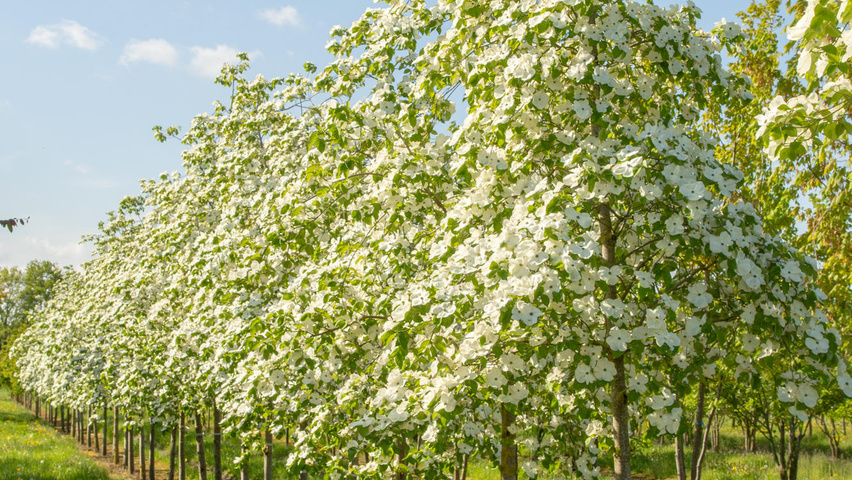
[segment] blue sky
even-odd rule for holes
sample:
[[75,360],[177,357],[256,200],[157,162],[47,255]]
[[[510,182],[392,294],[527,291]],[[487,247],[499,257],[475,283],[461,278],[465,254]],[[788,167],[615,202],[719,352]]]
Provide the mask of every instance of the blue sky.
[[[179,170],[181,145],[174,140],[162,145],[154,140],[152,126],[187,125],[196,114],[211,111],[214,100],[224,100],[229,93],[212,82],[223,61],[231,61],[236,52],[247,51],[252,59],[250,75],[283,76],[300,69],[307,60],[322,66],[329,58],[324,49],[332,25],[350,25],[367,8],[376,7],[371,0],[197,1],[161,1],[30,0],[25,2],[5,2],[0,8],[0,57],[6,73],[0,77],[0,218],[30,217],[30,223],[12,233],[0,230],[0,266],[23,266],[32,259],[47,259],[63,265],[78,265],[89,258],[90,247],[79,243],[83,235],[97,232],[97,223],[126,196],[139,193],[139,179],[156,177],[160,172]],[[702,26],[707,30],[722,17],[734,21],[736,12],[747,5],[747,0],[694,0],[704,12]],[[667,6],[674,1],[656,1]]]

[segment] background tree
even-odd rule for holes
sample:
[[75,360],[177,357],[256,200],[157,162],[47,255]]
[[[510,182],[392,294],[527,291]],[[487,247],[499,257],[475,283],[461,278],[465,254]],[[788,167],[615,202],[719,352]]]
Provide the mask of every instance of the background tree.
[[820,269],[818,280],[819,286],[828,296],[825,306],[827,312],[847,334],[852,326],[852,270],[848,267],[852,261],[852,169],[849,165],[852,127],[852,68],[849,61],[852,56],[852,3],[829,0],[788,0],[787,4],[795,19],[786,31],[790,43],[786,47],[792,54],[788,68],[772,99],[758,118],[759,128],[756,134],[762,140],[767,160],[762,168],[771,170],[773,176],[784,184],[785,191],[773,201],[766,202],[772,212],[786,209],[795,214],[796,223],[806,227],[793,242],[796,247],[817,259]]
[[35,314],[52,298],[56,286],[64,276],[64,272],[55,263],[44,260],[34,260],[29,262],[24,270],[14,267],[0,269],[0,385],[6,385],[14,389],[16,385],[16,366],[9,358],[9,349],[14,340],[27,328]]

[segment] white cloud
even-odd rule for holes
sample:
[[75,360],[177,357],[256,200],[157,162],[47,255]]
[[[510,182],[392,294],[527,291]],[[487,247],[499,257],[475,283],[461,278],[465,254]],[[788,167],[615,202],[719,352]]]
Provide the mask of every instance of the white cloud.
[[174,66],[178,60],[178,52],[176,48],[167,41],[162,39],[132,40],[125,45],[122,53],[119,59],[119,63],[126,65],[135,62],[145,62],[170,66]]
[[23,228],[30,227],[31,223],[6,237],[0,245],[0,266],[15,266],[24,267],[29,260],[36,259],[52,260],[61,266],[70,265],[78,266],[91,258],[92,247],[88,244],[81,244],[77,242],[57,243],[50,239],[20,235],[24,233]]
[[218,76],[224,63],[236,64],[239,60],[236,56],[241,52],[225,45],[217,45],[215,49],[195,46],[191,48],[193,55],[190,64],[193,69],[200,75],[211,78]]
[[285,6],[277,9],[266,9],[261,12],[261,18],[274,25],[279,26],[286,26],[299,27],[303,24],[300,15],[295,7],[291,6]]
[[62,45],[66,45],[87,50],[95,50],[105,41],[102,37],[86,27],[73,20],[64,20],[56,24],[48,25],[41,25],[34,28],[27,39],[29,43],[49,48],[57,48]]

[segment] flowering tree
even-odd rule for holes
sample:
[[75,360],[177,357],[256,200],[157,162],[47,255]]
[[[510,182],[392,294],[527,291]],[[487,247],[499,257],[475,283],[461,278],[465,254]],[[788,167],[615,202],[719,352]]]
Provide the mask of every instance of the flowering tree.
[[807,232],[797,242],[799,248],[813,254],[820,262],[819,284],[830,298],[825,310],[845,329],[850,325],[849,311],[852,300],[849,287],[852,282],[848,267],[852,243],[849,226],[852,203],[850,199],[849,136],[852,131],[852,75],[849,70],[849,60],[852,56],[852,31],[849,26],[852,10],[849,3],[830,0],[792,1],[795,20],[787,30],[787,37],[793,42],[794,68],[787,74],[795,88],[775,97],[759,119],[760,127],[758,134],[765,143],[766,152],[775,165],[776,176],[790,179],[790,190],[801,194],[793,196],[787,194],[784,199],[802,213],[797,218],[808,226]]
[[[95,264],[113,295],[83,300],[81,307],[106,313],[96,318],[110,333],[107,389],[130,409],[135,393],[161,397],[145,407],[156,413],[177,403],[194,409],[216,401],[228,430],[239,434],[245,446],[257,445],[258,432],[294,432],[295,447],[286,464],[290,473],[371,478],[460,475],[471,454],[493,459],[505,480],[548,472],[594,478],[599,454],[613,455],[617,479],[630,478],[631,432],[647,420],[654,435],[683,433],[683,400],[692,385],[713,377],[721,364],[741,382],[767,371],[778,386],[777,407],[797,414],[812,405],[817,385],[837,375],[844,390],[851,381],[836,354],[839,337],[819,310],[819,292],[807,281],[815,270],[783,242],[765,233],[752,205],[731,199],[743,174],[714,158],[715,139],[698,128],[698,114],[710,104],[744,100],[744,82],[723,70],[716,43],[697,33],[693,8],[667,9],[625,0],[411,2],[370,10],[349,28],[334,28],[329,50],[338,58],[322,70],[306,64],[306,74],[273,80],[240,78],[246,64],[225,68],[219,81],[233,89],[231,102],[196,118],[186,137],[185,173],[144,183],[147,214],[112,247],[99,250]],[[518,445],[525,445],[531,456],[519,466]],[[739,30],[727,26],[719,34],[735,39]]]

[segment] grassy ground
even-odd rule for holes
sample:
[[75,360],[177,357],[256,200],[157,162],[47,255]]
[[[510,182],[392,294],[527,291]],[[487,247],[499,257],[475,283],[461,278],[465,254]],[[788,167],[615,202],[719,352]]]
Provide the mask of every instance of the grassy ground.
[[[8,392],[0,391],[0,480],[115,480],[127,477],[116,472],[116,467],[109,467],[115,476],[109,476],[107,469],[111,452],[104,463],[99,464],[69,437],[61,435],[10,400]],[[767,444],[758,438],[758,453],[744,454],[741,447],[742,439],[739,432],[728,427],[722,433],[720,452],[708,452],[703,474],[704,480],[773,480],[778,478]],[[841,460],[834,460],[825,454],[828,450],[827,440],[815,428],[813,435],[803,440],[803,453],[800,459],[799,480],[852,480],[852,439],[844,439],[841,444]],[[673,445],[651,445],[636,452],[632,462],[634,478],[646,480],[668,480],[677,478]],[[468,480],[500,480],[499,471],[482,459],[471,462]],[[168,437],[157,435],[157,479],[166,478],[169,450]],[[222,457],[224,470],[233,478],[239,478],[231,459],[238,455],[238,445],[230,439],[225,439]],[[194,437],[191,433],[187,438],[187,479],[198,479]],[[284,466],[287,449],[283,442],[276,442],[274,464],[276,473],[272,478],[287,478]],[[262,478],[262,457],[254,454],[250,459],[250,478]],[[205,442],[208,470],[212,474],[212,436],[206,435]],[[603,480],[611,478],[611,459],[601,458]]]
[[106,480],[110,478],[107,470],[79,450],[71,438],[57,433],[51,428],[37,421],[33,415],[10,400],[8,391],[0,391],[0,480]]

